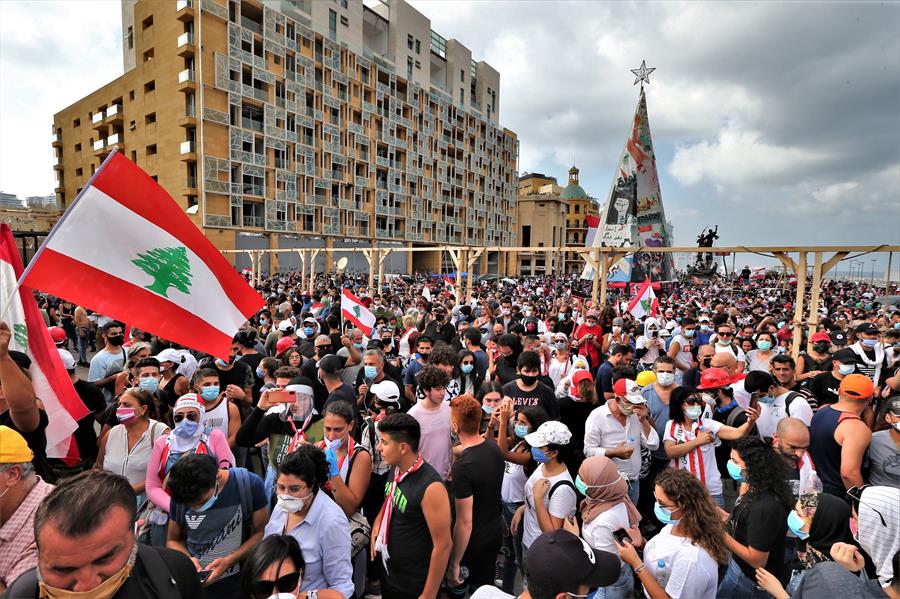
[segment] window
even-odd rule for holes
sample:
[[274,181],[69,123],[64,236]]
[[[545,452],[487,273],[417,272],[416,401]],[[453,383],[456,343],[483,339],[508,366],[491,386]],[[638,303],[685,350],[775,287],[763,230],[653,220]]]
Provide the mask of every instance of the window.
[[523,247],[529,247],[531,244],[531,225],[522,225],[522,243]]
[[127,33],[126,37],[128,49],[130,50],[134,48],[134,36],[133,27],[129,26],[127,29]]
[[76,168],[75,173],[76,177],[80,177],[83,176],[83,169],[81,168]]
[[82,149],[82,147],[80,143],[76,144],[75,143],[74,150],[76,152],[80,152]]
[[329,37],[334,40],[336,39],[337,21],[337,13],[333,10],[329,9]]
[[147,93],[151,92],[155,90],[155,80],[151,80],[144,85],[144,92]]
[[153,24],[153,16],[151,15],[142,21],[142,29],[145,30],[152,26]]
[[409,58],[407,58],[407,79],[410,80],[412,79],[413,67],[413,59]]
[[465,73],[464,69],[460,69],[460,82],[464,82],[465,74]]
[[415,63],[415,67],[416,69],[420,69],[421,67],[420,61],[416,60]]
[[148,156],[157,154],[157,148],[156,144],[153,144],[151,145],[146,146],[146,153]]
[[145,124],[151,124],[156,122],[156,118],[155,111],[154,113],[150,113],[145,116]]
[[414,47],[414,39],[412,35],[408,34],[407,37],[407,43],[408,49],[412,50]]
[[420,54],[421,46],[420,42],[417,38],[415,41],[415,50],[416,54]]
[[347,17],[342,15],[340,18],[341,25],[345,26],[345,27],[349,26],[349,21]]
[[150,49],[144,52],[143,55],[143,61],[146,62],[154,59],[154,50],[155,49],[151,48]]
[[340,4],[343,9],[348,9],[348,0],[340,0]]
[[80,127],[80,119],[77,118],[73,120],[73,127]]
[[465,103],[465,92],[464,88],[460,88],[460,103],[464,105]]
[[129,130],[132,131],[136,129],[136,121],[132,120],[129,125]]
[[133,90],[132,90],[130,91],[129,92],[129,100],[132,101],[134,100],[135,95]]
[[137,154],[136,150],[132,150],[131,153],[131,161],[135,163],[136,165],[137,161]]

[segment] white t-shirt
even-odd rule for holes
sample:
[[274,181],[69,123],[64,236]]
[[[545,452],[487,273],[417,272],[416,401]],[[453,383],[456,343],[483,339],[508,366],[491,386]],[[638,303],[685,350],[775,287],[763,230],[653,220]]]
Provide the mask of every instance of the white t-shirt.
[[660,576],[659,562],[664,561],[664,568],[669,569],[668,581],[665,587],[666,593],[674,599],[715,599],[718,581],[718,566],[714,559],[703,549],[691,543],[690,539],[672,535],[673,524],[664,527],[657,536],[648,541],[643,555],[646,568],[659,582]]
[[653,364],[660,354],[660,343],[658,343],[652,347],[648,347],[648,343],[652,340],[641,334],[636,341],[636,349],[647,349],[646,354],[640,358],[640,361],[645,364]]
[[671,343],[673,344],[677,342],[679,344],[680,350],[675,358],[678,363],[689,369],[692,365],[693,357],[691,352],[692,340],[686,338],[682,335],[679,334],[674,337]]
[[501,498],[503,502],[510,503],[517,503],[524,502],[525,498],[525,486],[528,479],[524,472],[524,466],[506,461],[504,463],[504,473],[501,485]]
[[[559,474],[548,478],[544,473],[544,467],[542,463],[529,478],[525,486],[525,508],[523,522],[523,547],[528,548],[542,533],[538,520],[534,501],[533,488],[538,481],[546,478],[551,483],[543,498],[544,504],[551,515],[558,518],[565,518],[574,514],[576,506],[576,495],[573,481],[567,469]],[[559,485],[551,495],[550,491],[559,481],[569,481],[571,485]]]
[[715,441],[701,446],[678,458],[671,460],[671,467],[678,469],[686,469],[705,485],[711,495],[717,495],[722,494],[722,483],[715,458],[715,447],[721,444],[721,440],[717,438],[717,433],[723,425],[715,420],[702,417],[696,421],[692,422],[690,430],[685,429],[680,425],[671,420],[667,421],[664,432],[663,445],[667,441],[687,442],[695,439],[700,427],[716,436]]
[[630,525],[628,518],[628,512],[623,502],[612,508],[608,509],[589,522],[585,522],[582,528],[582,537],[594,549],[610,552],[614,555],[619,555],[614,542],[613,532],[622,529],[628,529]]
[[[735,355],[731,345],[726,345],[724,346],[719,344],[712,339],[711,338],[710,343],[714,345],[716,353],[727,352],[732,353],[730,354]],[[736,361],[741,362],[746,362],[746,355],[740,347],[735,346],[737,353],[736,357]]]
[[[759,402],[760,415],[756,423],[757,429],[761,437],[771,437],[776,430],[779,422],[787,416],[786,401],[788,396],[791,392],[786,393],[776,396],[775,401],[770,405]],[[802,421],[809,427],[813,416],[813,412],[806,399],[799,394],[790,402],[790,416]]]
[[486,585],[478,588],[470,597],[470,599],[517,599],[514,595],[507,594],[494,586]]
[[550,359],[548,375],[553,382],[554,389],[558,386],[561,380],[566,377],[571,375],[574,370],[574,359],[571,355],[567,355],[566,360],[561,363],[555,356]]

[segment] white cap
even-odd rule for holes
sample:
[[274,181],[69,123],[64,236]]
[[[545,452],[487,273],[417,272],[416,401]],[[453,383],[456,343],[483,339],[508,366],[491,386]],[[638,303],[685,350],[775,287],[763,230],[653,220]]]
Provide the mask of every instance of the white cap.
[[570,442],[572,435],[567,426],[561,422],[557,421],[548,421],[543,424],[535,431],[525,436],[525,440],[533,447],[544,447],[551,444],[558,445],[566,445]]
[[399,403],[400,393],[399,389],[396,383],[390,380],[386,379],[380,382],[373,384],[370,390],[382,403]]
[[294,329],[294,323],[289,319],[285,319],[280,322],[278,326],[278,330],[283,333],[288,329]]
[[161,351],[158,355],[154,356],[160,363],[165,362],[172,362],[175,364],[181,364],[183,360],[182,354],[176,350],[171,348],[166,348]]
[[62,363],[64,367],[67,371],[71,371],[75,370],[76,363],[74,358],[70,352],[66,349],[58,348],[58,350]]

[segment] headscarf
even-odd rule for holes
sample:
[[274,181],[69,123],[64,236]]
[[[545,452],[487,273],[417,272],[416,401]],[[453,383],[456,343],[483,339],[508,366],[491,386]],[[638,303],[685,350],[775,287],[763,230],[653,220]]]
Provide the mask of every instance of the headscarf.
[[197,430],[194,435],[190,437],[186,437],[176,434],[174,430],[171,431],[167,438],[170,453],[177,454],[194,451],[198,446],[204,434],[205,406],[197,398],[196,394],[191,393],[181,396],[176,402],[173,409],[173,415],[180,410],[187,409],[193,409],[198,410],[199,414],[198,425]]
[[660,328],[659,321],[654,317],[647,317],[644,323],[644,337],[648,339],[650,338],[650,326],[655,326],[657,331],[659,331],[661,327]]
[[628,484],[618,471],[614,462],[605,456],[594,456],[588,458],[582,463],[578,473],[581,479],[587,486],[587,494],[581,505],[582,518],[584,522],[590,522],[604,512],[620,504],[624,504],[627,510],[629,522],[632,526],[637,524],[641,518],[640,514],[633,504],[628,496]]
[[801,495],[800,501],[803,508],[814,508],[815,512],[811,522],[805,551],[797,554],[805,570],[811,568],[818,563],[830,560],[830,548],[837,542],[855,544],[849,525],[851,510],[849,505],[843,500],[835,496],[823,493]]
[[900,488],[881,486],[872,486],[864,489],[861,494],[858,509],[858,540],[861,547],[870,557],[876,569],[877,577],[883,586],[889,583],[893,576],[892,562],[895,554],[900,550]]

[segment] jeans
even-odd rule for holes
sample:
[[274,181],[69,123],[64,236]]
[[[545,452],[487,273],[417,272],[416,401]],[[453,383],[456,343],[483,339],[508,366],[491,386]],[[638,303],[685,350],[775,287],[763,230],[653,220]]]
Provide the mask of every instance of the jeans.
[[166,547],[168,523],[160,525],[151,523],[150,528],[150,545],[157,547]]
[[271,500],[273,496],[274,491],[274,487],[275,481],[277,477],[277,472],[275,468],[268,462],[266,462],[267,467],[266,471],[266,475],[264,481],[264,487],[266,494],[267,499]]
[[591,599],[627,599],[633,596],[634,592],[634,575],[631,567],[622,562],[620,576],[613,584],[606,587],[600,587],[591,595]]
[[87,348],[90,343],[90,331],[84,334],[79,334],[77,337],[77,347],[79,356],[77,360],[81,363],[87,363]]
[[639,500],[640,486],[640,480],[638,479],[628,481],[628,495],[633,504],[637,506]]
[[712,498],[716,504],[720,507],[724,509],[725,507],[725,500],[723,494],[719,494],[715,495],[711,495]]
[[719,585],[716,594],[717,599],[764,599],[771,598],[769,594],[757,586],[755,580],[748,577],[742,572],[736,561],[732,558],[729,563],[725,577]]
[[[501,552],[505,558],[502,571],[502,582],[501,589],[508,594],[513,594],[517,570],[521,570],[523,562],[523,549],[522,544],[523,528],[521,523],[517,535],[505,534],[503,538]],[[509,503],[502,502],[502,514],[508,531],[515,511],[524,503],[518,502]]]

